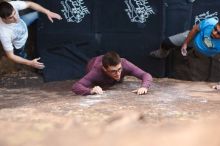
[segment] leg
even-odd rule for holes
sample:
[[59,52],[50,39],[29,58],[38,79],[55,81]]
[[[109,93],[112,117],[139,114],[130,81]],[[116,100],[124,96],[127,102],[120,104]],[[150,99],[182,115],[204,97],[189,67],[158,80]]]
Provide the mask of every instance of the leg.
[[150,56],[157,58],[162,58],[160,59],[165,58],[169,55],[169,54],[172,48],[177,47],[176,45],[171,42],[170,38],[166,38],[161,44],[160,48],[154,51],[150,52]]
[[181,47],[189,33],[188,29],[187,31],[174,35],[169,37],[169,39],[175,46],[180,47]]
[[33,12],[26,14],[22,16],[21,15],[21,19],[25,22],[27,26],[31,25],[33,22],[39,18],[39,16],[38,12]]
[[163,41],[160,48],[157,50],[151,52],[150,54],[152,57],[159,58],[166,58],[169,54],[170,53],[172,48],[183,46],[182,45],[188,35],[189,31],[185,31],[185,32],[174,35],[169,37],[164,40]]

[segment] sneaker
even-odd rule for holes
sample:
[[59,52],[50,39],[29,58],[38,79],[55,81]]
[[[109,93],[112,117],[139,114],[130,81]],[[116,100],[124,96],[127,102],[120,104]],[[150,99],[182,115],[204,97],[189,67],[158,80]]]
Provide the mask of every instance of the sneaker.
[[150,52],[150,56],[156,58],[162,58],[160,59],[165,58],[169,55],[170,51],[171,50],[160,49],[162,48],[158,49],[154,51]]

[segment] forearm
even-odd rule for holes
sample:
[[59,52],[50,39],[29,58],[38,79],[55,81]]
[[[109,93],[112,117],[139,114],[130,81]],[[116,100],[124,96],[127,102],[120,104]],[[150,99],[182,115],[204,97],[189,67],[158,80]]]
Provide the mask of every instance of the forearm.
[[190,40],[194,40],[193,39],[198,32],[199,30],[198,25],[194,25],[192,29],[189,33],[187,37],[184,42],[185,45],[187,45],[192,41]]
[[129,74],[136,77],[137,78],[141,80],[142,80],[142,87],[144,87],[148,88],[150,85],[152,81],[153,80],[151,75],[148,73],[144,71],[130,62],[126,60],[124,62],[124,66],[126,66],[125,70],[127,70],[128,74]]
[[11,60],[17,63],[26,65],[31,66],[31,61],[23,58],[19,56],[9,53],[6,53],[7,57]]
[[142,77],[142,87],[149,88],[153,80],[152,76],[148,73],[145,73]]
[[148,73],[141,70],[138,72],[136,72],[132,74],[134,76],[142,81],[141,86],[142,87],[149,88],[153,80],[152,76]]
[[47,15],[49,11],[49,10],[36,3],[28,1],[26,2],[28,6],[28,8],[30,8],[39,12],[43,13]]
[[91,89],[87,87],[86,87],[78,82],[77,82],[72,86],[72,90],[75,94],[80,95],[90,95],[91,93]]

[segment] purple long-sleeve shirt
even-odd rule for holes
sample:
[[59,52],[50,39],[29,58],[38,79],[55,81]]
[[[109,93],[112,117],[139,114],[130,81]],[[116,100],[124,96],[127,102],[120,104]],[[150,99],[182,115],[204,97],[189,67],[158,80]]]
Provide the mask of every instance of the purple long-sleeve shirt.
[[87,71],[88,73],[81,79],[73,85],[72,90],[75,93],[79,95],[89,95],[91,90],[94,86],[101,86],[110,85],[110,86],[115,84],[121,82],[124,77],[124,76],[129,75],[134,76],[141,80],[142,80],[142,87],[144,87],[148,88],[150,85],[152,81],[152,76],[148,73],[142,70],[127,60],[123,58],[121,58],[122,69],[121,76],[120,80],[118,81],[115,80],[110,77],[103,71],[102,66],[102,59],[103,55],[101,55],[90,60],[87,66]]

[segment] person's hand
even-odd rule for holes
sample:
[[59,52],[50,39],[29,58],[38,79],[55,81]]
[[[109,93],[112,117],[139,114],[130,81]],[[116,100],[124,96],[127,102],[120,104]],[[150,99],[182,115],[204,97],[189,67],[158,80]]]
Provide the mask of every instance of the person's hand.
[[147,94],[148,90],[147,88],[143,87],[142,87],[138,89],[131,92],[138,94],[139,95]]
[[187,44],[184,43],[181,48],[181,53],[183,56],[187,56]]
[[62,18],[59,14],[52,12],[48,10],[46,14],[49,20],[53,23],[53,19],[56,19],[61,20]]
[[92,94],[103,94],[104,92],[100,86],[96,86],[92,88],[91,93]]
[[31,66],[38,69],[43,69],[45,67],[43,63],[37,61],[41,59],[39,58],[37,58],[30,61],[30,66]]
[[220,84],[212,86],[213,89],[220,90]]

